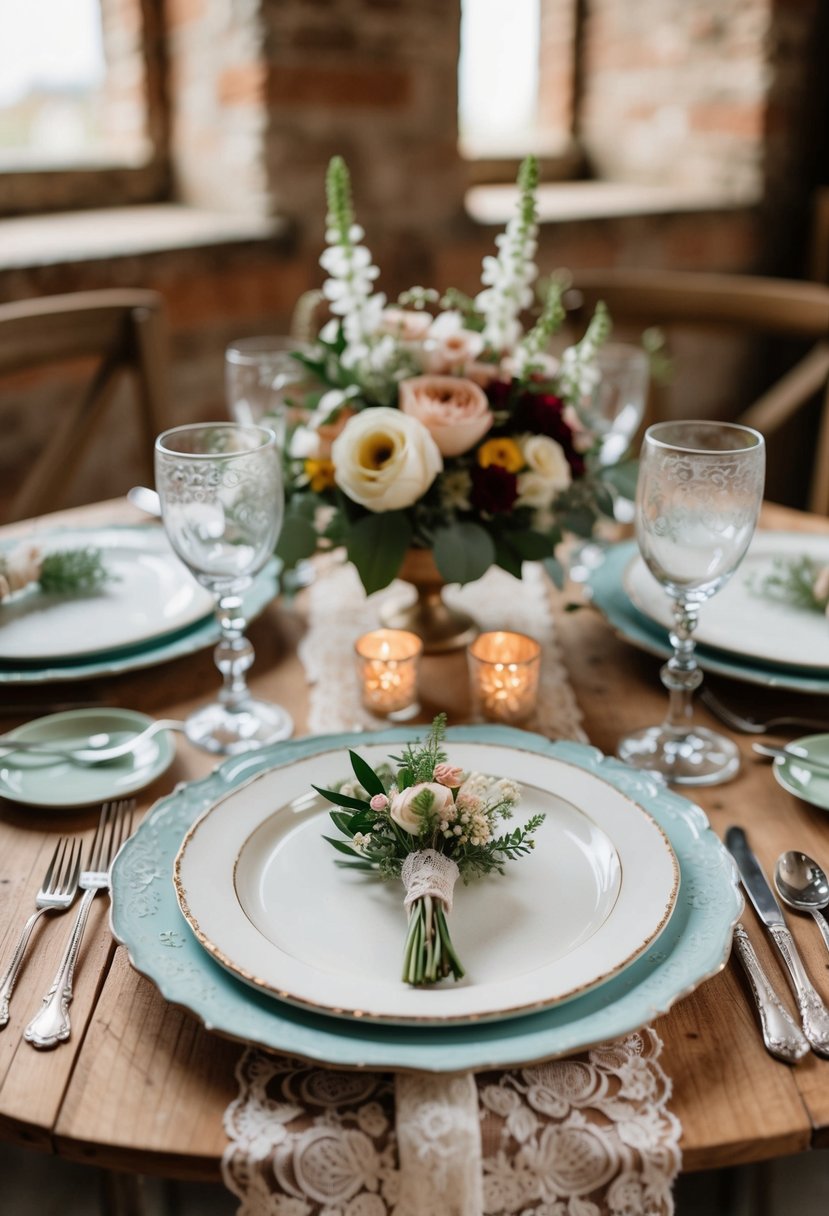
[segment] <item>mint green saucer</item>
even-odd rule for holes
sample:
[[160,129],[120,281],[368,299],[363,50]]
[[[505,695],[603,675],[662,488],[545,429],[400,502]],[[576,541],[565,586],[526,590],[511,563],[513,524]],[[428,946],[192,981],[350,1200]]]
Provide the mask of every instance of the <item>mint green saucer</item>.
[[[70,809],[130,795],[148,785],[169,768],[176,754],[169,732],[163,731],[147,740],[133,753],[117,760],[92,766],[81,765],[60,757],[33,753],[4,753],[0,743],[0,796],[29,806]],[[95,708],[68,711],[36,719],[6,734],[10,737],[64,747],[81,746],[90,735],[101,732],[115,734],[114,742],[120,742],[131,734],[139,733],[152,723],[153,719],[145,714],[125,709]]]
[[[779,784],[790,793],[820,808],[829,810],[829,767],[824,771],[813,770],[795,757],[784,759],[775,759],[773,766],[773,773]],[[815,760],[829,766],[829,733],[820,733],[802,737],[791,742],[790,746],[799,748]]]

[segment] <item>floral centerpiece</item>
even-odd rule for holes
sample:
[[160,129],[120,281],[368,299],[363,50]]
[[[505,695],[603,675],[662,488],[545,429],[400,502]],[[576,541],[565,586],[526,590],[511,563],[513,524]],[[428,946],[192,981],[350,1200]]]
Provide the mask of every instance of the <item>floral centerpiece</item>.
[[403,957],[402,980],[413,985],[432,984],[450,975],[459,980],[465,974],[450,938],[447,917],[452,908],[454,884],[459,876],[465,881],[494,872],[502,873],[506,862],[528,853],[534,846],[533,834],[545,819],[543,815],[530,816],[522,826],[503,832],[500,821],[509,819],[521,793],[513,782],[480,774],[467,774],[449,762],[442,745],[447,717],[437,716],[425,741],[407,745],[400,756],[391,758],[397,769],[383,765],[375,771],[357,752],[349,752],[355,780],[334,790],[313,788],[340,809],[331,812],[331,818],[344,839],[325,837],[348,860],[342,863],[402,881],[406,891],[405,904],[409,919]]
[[414,287],[390,306],[374,284],[379,273],[354,217],[348,171],[341,158],[333,158],[327,174],[328,231],[321,264],[329,276],[322,289],[334,318],[326,323],[310,350],[296,355],[316,385],[294,413],[286,444],[287,513],[278,551],[289,567],[321,548],[344,545],[368,593],[387,585],[398,573],[410,548],[432,551],[440,575],[447,581],[469,583],[495,563],[519,578],[524,560],[542,560],[558,583],[563,575],[554,553],[565,531],[589,537],[599,513],[611,515],[618,469],[599,467],[596,439],[585,422],[584,406],[600,378],[594,357],[611,330],[607,310],[600,304],[580,341],[555,358],[549,352],[550,340],[564,321],[561,284],[551,283],[536,321],[526,330],[522,319],[534,303],[537,164],[531,157],[521,165],[518,210],[497,241],[497,254],[483,259],[482,289],[475,297]]

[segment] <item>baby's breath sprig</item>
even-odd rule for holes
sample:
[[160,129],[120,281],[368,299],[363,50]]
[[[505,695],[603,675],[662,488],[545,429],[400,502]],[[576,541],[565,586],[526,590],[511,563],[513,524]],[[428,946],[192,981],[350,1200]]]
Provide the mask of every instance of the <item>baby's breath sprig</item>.
[[510,831],[501,831],[501,822],[510,818],[522,795],[515,782],[482,774],[468,774],[448,762],[445,748],[446,714],[437,715],[426,738],[406,745],[399,756],[391,757],[398,770],[381,765],[375,770],[356,752],[349,752],[355,781],[343,782],[334,790],[314,788],[336,807],[329,816],[343,838],[324,837],[345,858],[339,863],[387,877],[401,878],[407,890],[409,925],[404,951],[403,981],[412,984],[430,984],[450,975],[459,980],[465,974],[451,941],[447,921],[455,878],[462,877],[464,882],[494,872],[503,873],[505,864],[531,852],[544,815],[533,815]]

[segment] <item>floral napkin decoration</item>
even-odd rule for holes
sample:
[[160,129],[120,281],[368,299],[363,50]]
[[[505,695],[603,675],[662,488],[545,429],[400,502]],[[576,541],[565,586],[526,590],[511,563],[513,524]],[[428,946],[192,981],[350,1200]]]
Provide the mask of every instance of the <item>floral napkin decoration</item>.
[[98,549],[87,547],[44,554],[39,545],[25,542],[7,553],[0,553],[0,603],[23,591],[36,589],[47,594],[90,594],[100,589],[113,576],[107,571]]
[[396,768],[385,765],[375,770],[353,750],[349,754],[356,781],[341,784],[337,790],[314,789],[339,808],[329,815],[343,838],[325,837],[347,860],[340,863],[403,882],[406,893],[404,904],[409,917],[403,957],[402,980],[413,985],[429,985],[451,975],[457,981],[465,972],[452,943],[447,918],[452,909],[454,884],[459,876],[466,883],[481,876],[503,872],[505,863],[526,854],[535,847],[534,834],[545,818],[535,814],[513,830],[504,829],[502,821],[509,820],[520,799],[520,789],[514,782],[482,774],[468,774],[450,763],[442,746],[447,716],[437,716],[426,739],[406,746],[400,756],[391,758]]

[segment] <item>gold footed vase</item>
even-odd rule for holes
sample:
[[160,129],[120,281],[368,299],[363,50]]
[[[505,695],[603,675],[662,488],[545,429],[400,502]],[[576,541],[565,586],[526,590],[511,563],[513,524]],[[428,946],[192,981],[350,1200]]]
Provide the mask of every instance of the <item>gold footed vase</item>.
[[477,636],[479,629],[472,617],[463,612],[452,609],[443,601],[442,594],[445,583],[436,566],[431,550],[423,549],[409,549],[397,577],[412,585],[416,593],[416,599],[393,597],[385,604],[380,613],[382,624],[389,628],[409,630],[422,638],[425,653],[443,653],[464,647]]

